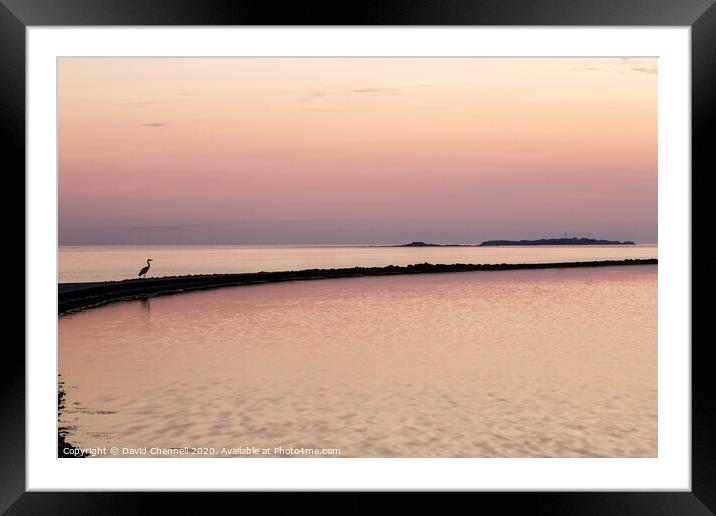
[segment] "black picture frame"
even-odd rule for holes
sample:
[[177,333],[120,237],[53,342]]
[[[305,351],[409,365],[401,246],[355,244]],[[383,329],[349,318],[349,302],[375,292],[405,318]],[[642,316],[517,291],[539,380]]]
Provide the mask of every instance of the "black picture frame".
[[[25,29],[32,26],[189,25],[422,25],[691,26],[692,118],[692,193],[703,192],[706,179],[715,169],[710,136],[715,128],[716,98],[716,7],[713,0],[503,0],[387,0],[359,4],[291,2],[276,5],[267,1],[143,0],[0,0],[0,110],[5,177],[20,177],[25,168]],[[476,493],[479,503],[498,503],[501,511],[516,509],[548,514],[713,514],[716,510],[716,430],[714,426],[713,375],[708,357],[709,338],[682,343],[692,346],[692,486],[691,492],[574,492]],[[179,506],[184,513],[197,506],[206,509],[208,493],[171,493],[25,492],[25,351],[18,341],[6,337],[4,345],[2,388],[0,392],[0,510],[12,514],[105,514],[143,512],[159,496],[165,512]],[[705,291],[714,283],[706,267],[714,262],[692,260],[692,274],[699,278],[691,292]],[[702,235],[696,229],[700,220],[709,220],[710,212],[696,212],[692,200],[692,235]],[[699,304],[692,302],[692,325]],[[703,244],[693,241],[692,254]],[[315,510],[315,501],[308,501]]]

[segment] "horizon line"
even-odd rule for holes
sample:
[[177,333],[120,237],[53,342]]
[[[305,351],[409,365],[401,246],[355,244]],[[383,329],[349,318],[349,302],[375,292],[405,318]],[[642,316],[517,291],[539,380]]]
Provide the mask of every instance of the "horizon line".
[[[95,247],[132,246],[136,247],[159,246],[180,246],[185,247],[218,246],[302,246],[325,247],[383,247],[402,246],[415,241],[410,242],[394,243],[310,243],[303,242],[265,243],[255,243],[217,242],[195,243],[182,243],[178,242],[172,243],[58,243],[57,247]],[[538,239],[491,239],[475,243],[464,243],[452,242],[448,243],[426,242],[437,246],[480,246],[481,243],[493,240],[540,240]],[[632,240],[635,245],[658,245],[658,241],[650,242],[640,242]]]

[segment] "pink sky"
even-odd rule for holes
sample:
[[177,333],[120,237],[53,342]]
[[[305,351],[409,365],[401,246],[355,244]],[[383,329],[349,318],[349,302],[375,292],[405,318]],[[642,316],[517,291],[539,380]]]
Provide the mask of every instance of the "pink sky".
[[573,235],[647,242],[657,241],[657,59],[586,58],[181,58],[109,59],[64,58],[59,60],[59,207],[61,244],[282,244],[387,244],[421,240],[439,243],[475,243],[494,238],[534,238]]

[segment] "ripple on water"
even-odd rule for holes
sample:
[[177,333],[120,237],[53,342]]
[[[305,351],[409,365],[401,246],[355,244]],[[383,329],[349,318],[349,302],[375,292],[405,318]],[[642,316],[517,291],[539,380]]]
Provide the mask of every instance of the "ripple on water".
[[228,288],[112,304],[59,319],[59,367],[67,388],[61,425],[68,428],[68,441],[80,447],[107,446],[297,447],[340,448],[343,456],[430,457],[652,457],[657,455],[657,354],[656,265],[597,269],[515,271],[346,279]]

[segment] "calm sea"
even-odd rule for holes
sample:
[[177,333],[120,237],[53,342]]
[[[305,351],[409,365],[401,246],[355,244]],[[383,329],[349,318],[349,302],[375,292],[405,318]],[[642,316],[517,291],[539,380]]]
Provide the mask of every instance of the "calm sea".
[[[341,457],[657,457],[657,266],[619,266],[588,269],[504,271],[341,279],[235,287],[115,303],[59,318],[59,369],[67,397],[60,423],[69,429],[68,441],[80,447],[115,446],[141,450],[201,448],[205,456],[228,456],[222,450],[271,449],[271,456],[288,455],[297,449],[340,450]],[[656,247],[614,248],[429,249],[279,248],[221,248],[217,258],[203,248],[117,248],[63,249],[61,279],[72,282],[119,278],[132,273],[148,255],[156,259],[156,274],[259,270],[433,261],[462,262],[563,260],[656,256]]]
[[315,268],[338,268],[364,266],[404,265],[427,262],[437,264],[468,263],[524,263],[578,261],[657,257],[657,245],[639,245],[635,246],[562,246],[406,248],[351,246],[94,246],[62,246],[59,251],[58,282],[65,283],[134,279],[149,257],[153,259],[148,276],[167,276],[199,274],[295,270]]

